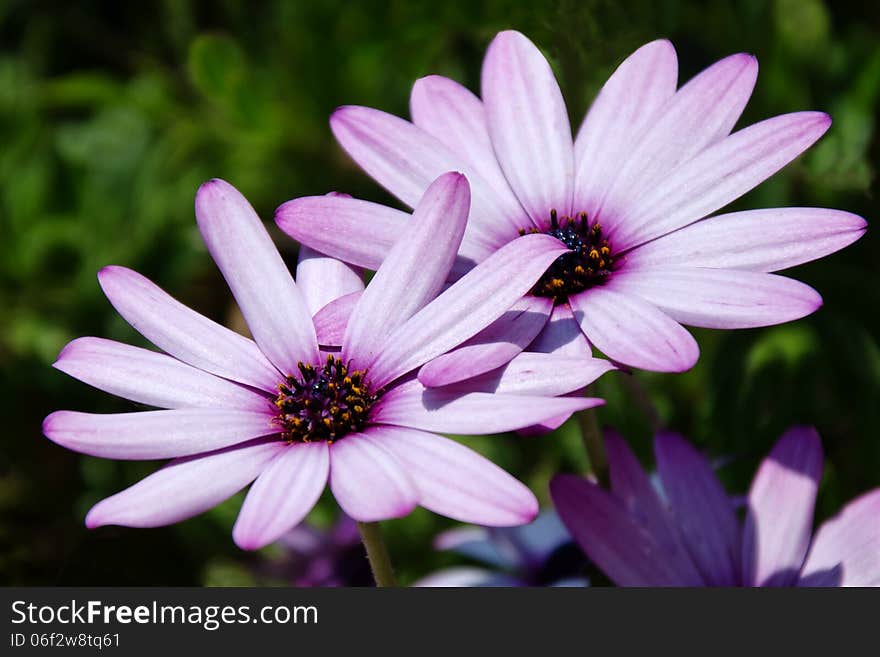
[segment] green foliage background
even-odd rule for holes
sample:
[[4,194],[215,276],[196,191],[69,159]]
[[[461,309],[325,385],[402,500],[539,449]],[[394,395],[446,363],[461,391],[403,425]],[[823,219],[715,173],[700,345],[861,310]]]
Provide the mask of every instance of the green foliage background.
[[[654,37],[671,37],[680,55],[682,81],[725,54],[745,50],[759,56],[759,82],[741,125],[778,113],[806,109],[828,110],[836,122],[818,146],[734,206],[818,205],[845,208],[872,220],[876,214],[877,117],[880,92],[880,14],[876,5],[810,0],[687,2],[621,2],[610,0],[439,2],[425,0],[289,2],[55,2],[0,0],[0,460],[0,584],[227,584],[255,582],[248,565],[277,556],[277,549],[247,555],[234,548],[229,533],[240,498],[178,526],[155,530],[85,529],[81,520],[90,505],[150,471],[156,464],[118,463],[74,455],[41,436],[41,418],[57,408],[113,412],[132,408],[49,368],[61,346],[78,335],[98,335],[143,345],[143,340],[114,313],[97,286],[96,271],[107,263],[134,267],[196,309],[218,320],[236,323],[231,298],[195,230],[191,201],[200,181],[221,176],[240,188],[266,220],[285,199],[335,190],[395,204],[338,149],[328,129],[327,117],[337,104],[365,104],[406,116],[410,83],[429,72],[448,75],[478,90],[481,54],[496,31],[514,26],[543,48],[555,68],[576,126],[601,83],[629,52]],[[685,375],[637,375],[668,427],[680,431],[726,463],[721,471],[732,491],[745,492],[755,465],[785,427],[795,422],[816,424],[824,438],[827,462],[817,515],[828,516],[848,499],[880,483],[880,325],[877,239],[871,230],[856,246],[793,273],[822,292],[826,306],[811,318],[775,328],[729,332],[697,331],[703,358]],[[511,436],[467,440],[529,483],[544,501],[549,477],[558,470],[581,471],[586,464],[573,423],[551,436],[527,439]],[[449,523],[424,511],[385,525],[404,582],[452,560],[431,550],[430,538]],[[599,419],[621,429],[647,463],[651,463],[649,422],[620,374],[602,378],[597,392],[609,400]],[[296,245],[275,230],[276,242],[292,264]],[[314,521],[329,522],[334,506],[325,500]]]

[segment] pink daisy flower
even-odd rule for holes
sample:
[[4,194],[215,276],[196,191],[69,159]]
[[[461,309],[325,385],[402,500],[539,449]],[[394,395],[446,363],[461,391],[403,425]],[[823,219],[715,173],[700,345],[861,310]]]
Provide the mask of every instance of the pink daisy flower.
[[[342,106],[331,116],[332,131],[343,148],[373,178],[410,207],[441,170],[462,170],[470,181],[474,201],[452,280],[522,234],[539,233],[553,236],[568,247],[517,306],[528,311],[518,323],[492,326],[462,351],[453,351],[422,369],[418,378],[428,385],[442,385],[505,361],[524,348],[588,357],[591,344],[618,363],[654,371],[685,371],[698,360],[698,345],[683,325],[723,329],[766,326],[801,318],[821,307],[820,295],[804,283],[769,273],[825,256],[857,240],[865,231],[864,219],[840,210],[813,208],[773,208],[709,216],[777,172],[812,145],[829,128],[830,118],[822,112],[800,112],[777,116],[731,133],[757,81],[757,60],[746,53],[727,56],[677,89],[677,57],[671,42],[658,40],[641,47],[621,64],[600,91],[573,140],[565,103],[547,60],[524,35],[511,31],[499,33],[488,49],[482,69],[482,100],[453,80],[433,75],[416,81],[411,94],[411,122],[368,107]],[[377,268],[407,219],[403,212],[353,199],[317,197],[294,200],[280,207],[275,218],[282,229],[305,244],[364,268]]]
[[851,502],[839,513],[812,532],[816,496],[823,469],[823,455],[819,434],[811,427],[793,427],[782,436],[756,472],[747,499],[748,504],[744,526],[737,518],[732,500],[725,492],[708,461],[682,437],[668,432],[658,433],[654,443],[661,495],[623,439],[611,431],[606,437],[611,483],[610,492],[580,477],[559,474],[551,484],[551,493],[559,515],[589,558],[614,582],[622,586],[880,586],[880,489],[874,489]]
[[520,361],[470,384],[428,391],[408,373],[474,335],[503,314],[565,249],[554,239],[537,235],[512,242],[437,297],[460,246],[469,206],[469,187],[463,175],[442,175],[427,191],[407,226],[351,312],[339,350],[321,349],[312,317],[327,301],[365,288],[358,273],[342,263],[303,248],[296,285],[255,211],[235,188],[217,179],[203,185],[196,196],[196,218],[207,247],[226,279],[254,338],[248,339],[190,310],[134,271],[115,266],[100,270],[99,281],[118,313],[165,354],[97,338],[77,338],[62,350],[55,367],[91,385],[139,403],[166,409],[112,415],[57,411],[44,420],[43,433],[56,443],[82,453],[113,459],[173,459],[166,467],[94,506],[87,515],[86,526],[116,525],[151,527],[177,522],[207,510],[252,483],[232,532],[237,545],[249,550],[268,544],[299,523],[328,484],[341,507],[350,517],[363,522],[406,516],[417,504],[458,520],[498,526],[525,524],[537,514],[537,501],[527,488],[482,456],[434,432],[481,434],[508,431],[598,404],[602,401],[556,397],[547,369],[576,388],[587,384],[585,376],[556,362]]

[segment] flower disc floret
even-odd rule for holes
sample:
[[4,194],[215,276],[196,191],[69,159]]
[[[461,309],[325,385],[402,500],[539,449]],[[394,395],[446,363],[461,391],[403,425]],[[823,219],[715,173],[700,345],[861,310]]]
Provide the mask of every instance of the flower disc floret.
[[[555,260],[531,291],[534,296],[553,298],[556,303],[564,303],[569,295],[581,292],[595,285],[604,283],[613,271],[615,263],[610,244],[603,232],[602,227],[598,221],[590,222],[587,214],[582,212],[574,216],[564,216],[560,218],[555,210],[550,211],[550,228],[544,232],[563,243],[570,250]],[[521,234],[540,232],[537,228],[519,230]]]
[[308,443],[320,441],[332,443],[350,433],[362,431],[368,424],[370,409],[379,396],[370,392],[364,369],[351,371],[345,363],[335,356],[329,355],[321,368],[302,362],[298,363],[298,375],[288,375],[278,387],[278,394],[274,402],[279,412],[275,422],[281,427],[284,439],[292,443]]

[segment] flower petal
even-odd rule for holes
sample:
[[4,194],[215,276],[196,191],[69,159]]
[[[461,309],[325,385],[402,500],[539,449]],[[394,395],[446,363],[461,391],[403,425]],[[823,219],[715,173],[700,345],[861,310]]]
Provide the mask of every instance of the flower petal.
[[[405,229],[411,217],[407,213],[378,204],[339,195],[333,195],[296,198],[283,204],[276,211],[275,220],[281,229],[300,243],[355,266],[375,270],[379,268],[393,245]],[[451,273],[456,278],[490,255],[493,249],[476,246],[474,242],[465,239],[461,245]]]
[[353,265],[375,270],[379,267],[390,249],[405,228],[410,217],[407,213],[379,204],[343,196],[332,196],[327,195],[296,198],[286,202],[277,208],[275,218],[277,225],[296,241],[317,251],[342,260]]
[[679,165],[688,161],[707,147],[727,136],[742,112],[753,90],[758,70],[757,60],[752,55],[736,54],[720,60],[690,80],[666,103],[642,134],[636,135],[630,152],[598,210],[599,215],[605,217],[603,223],[616,225],[617,217],[626,212],[641,190],[651,190]]
[[[522,428],[517,430],[518,434],[525,437],[541,436],[553,431],[561,426],[570,419],[572,413],[565,413],[537,424]],[[581,393],[574,393],[567,396],[579,396]]]
[[499,394],[480,392],[461,393],[443,388],[427,388],[415,380],[397,386],[384,394],[373,416],[374,423],[401,426],[443,433],[479,435],[509,431],[540,423],[551,418],[604,404],[602,399]]
[[799,584],[806,586],[846,586],[875,587],[880,586],[880,488],[863,495],[846,505],[841,512],[821,525],[815,536],[804,566]]
[[549,64],[535,45],[518,31],[503,31],[496,36],[490,45],[483,62],[481,88],[493,147],[507,180],[531,218],[539,226],[546,225],[551,210],[556,209],[560,215],[568,215],[571,211],[574,170],[573,146],[570,125],[563,97]]
[[654,444],[657,466],[665,495],[691,556],[709,586],[737,586],[740,582],[740,529],[733,505],[710,465],[702,455],[682,437],[670,432],[661,432],[655,438]]
[[351,433],[330,445],[330,485],[334,496],[345,513],[354,519],[363,522],[370,522],[406,516],[419,503],[419,492],[402,464],[388,451],[369,439],[366,434]]
[[313,316],[328,303],[346,295],[363,291],[364,285],[361,272],[349,265],[334,258],[323,255],[305,245],[300,245],[296,281],[304,297],[310,312]]
[[810,540],[816,495],[822,471],[823,455],[818,433],[812,427],[794,427],[785,433],[762,463],[755,476],[748,497],[749,506],[746,518],[743,540],[743,575],[745,584],[756,586],[789,586],[795,582],[803,564]]
[[820,208],[774,208],[738,212],[710,217],[638,247],[627,254],[627,266],[632,268],[686,265],[690,267],[701,267],[769,272],[780,270],[817,259],[841,249],[860,238],[868,226],[863,218],[844,211]]
[[265,355],[284,373],[296,372],[298,362],[313,363],[319,359],[315,333],[304,297],[297,287],[261,221],[245,198],[233,186],[215,178],[201,186],[196,196],[196,217],[201,232],[208,249],[227,282],[256,341]]
[[568,249],[558,240],[547,235],[536,234],[521,237],[507,244],[459,280],[420,311],[391,335],[371,366],[371,377],[375,385],[384,385],[468,340],[500,317],[521,297],[526,294],[554,260]]
[[530,522],[538,514],[538,502],[530,490],[502,469],[470,449],[456,442],[438,435],[415,430],[389,426],[369,428],[365,433],[371,441],[382,446],[394,455],[406,470],[420,493],[420,505],[436,513],[459,521],[497,527],[515,526]]
[[[451,79],[436,75],[430,75],[417,80],[413,86],[410,98],[410,110],[413,123],[442,142],[474,169],[499,195],[515,198],[497,160],[489,134],[485,110],[479,98],[466,88]],[[526,226],[513,226],[516,230]],[[526,213],[521,209],[520,217]]]
[[529,351],[589,359],[592,358],[592,350],[590,345],[574,316],[568,302],[554,307],[549,321],[528,348]]
[[78,452],[105,458],[136,460],[160,459],[185,456],[222,448],[278,432],[268,411],[262,412],[209,408],[183,408],[179,409],[112,414],[95,414],[72,411],[55,411],[44,420],[43,433],[55,443]]
[[589,558],[618,586],[681,586],[694,585],[689,574],[679,572],[663,547],[657,543],[654,537],[615,497],[592,482],[572,475],[558,475],[551,481],[550,492],[557,512],[574,538]]
[[494,322],[457,348],[425,364],[419,372],[419,380],[428,387],[441,386],[461,381],[493,370],[508,362],[528,345],[546,324],[553,309],[553,301],[548,298],[526,296],[517,301],[510,309]]
[[516,236],[518,229],[527,227],[529,223],[514,195],[500,195],[461,157],[456,155],[440,141],[420,128],[398,117],[366,107],[344,106],[336,110],[330,120],[331,128],[337,140],[350,156],[377,182],[410,207],[414,207],[430,184],[439,176],[449,171],[460,171],[465,174],[471,186],[472,198],[471,209],[465,241],[490,251]]
[[573,542],[571,536],[558,516],[552,509],[544,509],[532,523],[506,531],[490,530],[496,541],[505,539],[519,552],[524,564],[545,564],[559,548],[564,547]]
[[447,391],[464,392],[490,392],[500,394],[549,396],[553,397],[582,389],[597,379],[603,374],[616,368],[608,360],[591,358],[573,358],[563,355],[523,352],[498,369],[446,387]]
[[757,272],[685,267],[660,267],[655,269],[628,269],[615,274],[608,287],[622,294],[638,296],[653,305],[678,322],[693,326],[724,329],[747,328],[773,325],[799,319],[817,310],[823,303],[818,293],[808,286],[795,280],[772,274]]
[[73,340],[64,347],[53,366],[73,377],[106,392],[143,404],[164,408],[199,407],[226,408],[255,411],[265,411],[269,404],[266,398],[250,389],[195,368],[164,354],[96,337],[84,337]]
[[676,372],[686,371],[694,365],[699,355],[699,349],[693,337],[678,323],[649,303],[631,295],[621,293],[606,287],[594,287],[569,299],[574,314],[587,338],[610,359],[631,366],[653,371]]
[[349,319],[343,341],[343,352],[356,363],[356,369],[369,364],[384,345],[389,335],[435,298],[446,280],[461,242],[467,220],[470,197],[468,182],[462,174],[450,173],[442,176],[432,183],[415,209],[412,221],[395,244],[356,304]]
[[320,345],[327,347],[341,347],[350,316],[362,296],[362,292],[354,292],[330,302],[316,313],[313,318],[317,338]]
[[105,294],[122,317],[140,333],[163,351],[190,365],[222,377],[274,392],[281,377],[279,373],[266,358],[254,342],[214,322],[185,306],[138,273],[124,267],[107,266],[98,273],[99,282]]
[[326,442],[287,445],[263,471],[251,487],[244,501],[233,529],[233,537],[237,545],[243,549],[254,550],[273,542],[301,522],[317,501],[326,485],[329,474],[329,450]]
[[625,212],[615,219],[611,240],[617,250],[628,249],[687,225],[721,208],[753,188],[785,166],[812,145],[831,126],[828,115],[818,112],[797,112],[768,119],[743,129],[708,147],[682,165],[678,166],[655,185],[627,206]]
[[525,586],[522,582],[511,576],[499,573],[483,568],[468,566],[454,566],[437,571],[419,579],[411,584],[412,587],[421,588],[435,588],[492,587],[510,587]]
[[486,527],[470,526],[456,526],[442,532],[434,537],[433,545],[436,550],[453,552],[457,554],[493,567],[503,569],[513,569],[522,565],[518,551],[509,544],[496,541],[497,536],[495,532]]
[[612,493],[651,535],[656,543],[662,547],[667,563],[672,564],[682,580],[693,586],[704,584],[704,580],[684,546],[681,535],[668,509],[661,501],[650,480],[636,457],[620,434],[612,430],[606,430],[604,438],[608,461],[610,482]]
[[119,525],[133,527],[156,527],[175,523],[202,513],[230,497],[256,478],[263,469],[285,446],[280,441],[260,441],[202,455],[178,459],[132,486],[96,504],[87,514],[86,525],[91,528],[107,525]]
[[668,40],[656,40],[641,47],[622,62],[605,84],[591,106],[578,132],[574,147],[576,168],[573,207],[576,212],[587,212],[592,218],[598,209],[598,204],[608,190],[633,149],[635,141],[649,126],[653,125],[665,104],[676,92],[678,69],[677,55],[673,46]]

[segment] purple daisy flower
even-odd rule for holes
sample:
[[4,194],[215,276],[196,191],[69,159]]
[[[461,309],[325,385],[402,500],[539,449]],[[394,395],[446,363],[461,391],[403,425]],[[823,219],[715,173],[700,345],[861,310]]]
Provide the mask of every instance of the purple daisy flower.
[[[217,179],[201,186],[196,198],[196,218],[207,247],[229,285],[254,339],[244,338],[185,307],[139,274],[121,267],[106,267],[98,276],[106,295],[124,318],[167,355],[98,338],[78,338],[64,348],[54,366],[91,385],[136,402],[171,410],[99,415],[58,410],[44,420],[44,434],[58,444],[86,454],[115,459],[176,459],[159,471],[93,507],[85,518],[88,527],[112,524],[147,528],[177,522],[207,510],[253,482],[232,532],[237,545],[250,550],[268,544],[299,523],[317,500],[328,481],[336,500],[349,516],[363,522],[404,516],[418,505],[462,521],[491,525],[518,525],[537,514],[537,501],[527,488],[479,454],[433,432],[484,434],[511,430],[602,402],[506,392],[521,387],[523,365],[494,373],[491,381],[427,391],[409,372],[467,339],[504,314],[564,249],[555,239],[537,235],[514,241],[437,297],[459,248],[469,207],[469,185],[462,174],[442,175],[426,192],[409,224],[350,313],[340,351],[321,350],[311,317],[325,301],[364,287],[356,273],[340,262],[305,251],[299,266],[300,287],[296,285],[260,220],[245,198],[230,185]],[[527,365],[541,378],[546,365],[533,360]]]
[[446,568],[426,576],[412,584],[417,587],[496,587],[587,586],[589,581],[582,575],[587,562],[555,512],[551,510],[543,510],[531,524],[509,528],[461,527],[445,531],[436,537],[434,544],[437,549],[456,553],[482,563],[483,566],[458,566]]
[[622,586],[880,586],[880,487],[862,495],[812,533],[815,500],[824,462],[819,434],[811,427],[794,427],[787,431],[760,465],[749,490],[744,527],[737,518],[733,501],[728,497],[707,460],[681,436],[666,431],[656,435],[654,445],[660,484],[659,494],[623,439],[611,431],[607,436],[611,491],[573,475],[558,475],[551,483],[551,494],[558,513],[588,557],[615,583]]
[[[451,169],[464,171],[472,185],[473,203],[453,279],[522,234],[541,233],[555,237],[569,249],[552,264],[518,306],[529,312],[517,322],[492,326],[466,346],[424,366],[418,377],[428,386],[444,385],[504,361],[523,348],[587,357],[593,344],[615,362],[653,371],[685,371],[697,361],[698,345],[682,325],[726,329],[767,326],[800,318],[821,307],[820,294],[798,281],[769,273],[825,256],[857,240],[865,231],[864,219],[843,211],[815,208],[774,208],[709,216],[774,174],[813,144],[830,126],[830,118],[822,112],[800,112],[774,117],[731,133],[754,87],[758,67],[755,57],[741,53],[722,59],[677,89],[677,56],[671,43],[659,39],[640,48],[619,66],[591,105],[574,141],[563,97],[549,65],[535,45],[519,32],[505,31],[493,39],[482,66],[482,100],[452,80],[433,75],[416,81],[411,95],[411,122],[368,107],[346,106],[337,110],[329,121],[339,143],[368,174],[411,208],[436,174]],[[407,218],[402,212],[354,199],[315,197],[294,200],[279,208],[276,219],[280,227],[299,241],[353,264],[373,269],[379,266]]]

